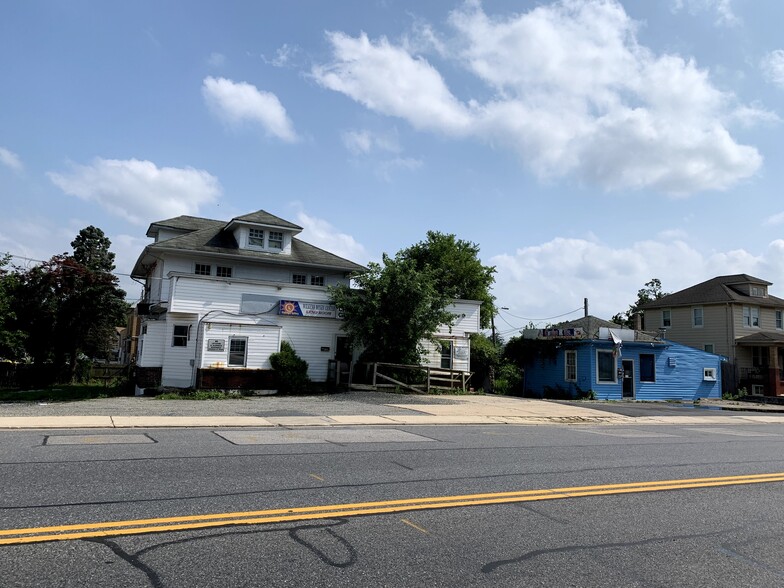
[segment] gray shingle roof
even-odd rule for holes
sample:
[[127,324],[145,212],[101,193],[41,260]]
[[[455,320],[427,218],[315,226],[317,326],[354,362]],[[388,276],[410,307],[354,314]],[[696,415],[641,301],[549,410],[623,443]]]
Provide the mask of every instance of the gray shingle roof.
[[600,327],[615,328],[622,328],[621,325],[590,315],[578,319],[566,321],[553,326],[556,328],[562,329],[575,328],[582,328],[587,338],[597,338]]
[[784,344],[784,334],[775,332],[765,331],[736,339],[735,341],[736,345],[756,346],[777,345]]
[[752,303],[758,306],[784,306],[784,300],[775,296],[759,297],[752,297],[739,291],[737,287],[743,284],[750,284],[766,286],[771,286],[770,282],[745,274],[734,274],[736,275],[719,276],[677,292],[667,295],[643,305],[643,309],[662,308],[700,304],[744,303],[748,304]]
[[224,221],[185,216],[181,216],[152,223],[148,231],[148,235],[157,233],[158,228],[170,228],[189,232],[147,246],[137,262],[133,272],[136,277],[144,275],[142,264],[147,256],[157,256],[167,251],[220,254],[253,261],[277,264],[314,267],[352,272],[365,270],[363,266],[292,237],[291,253],[287,255],[278,253],[240,249],[231,231],[225,229],[237,220],[277,226],[298,232],[301,227],[262,211],[233,219],[228,224]]

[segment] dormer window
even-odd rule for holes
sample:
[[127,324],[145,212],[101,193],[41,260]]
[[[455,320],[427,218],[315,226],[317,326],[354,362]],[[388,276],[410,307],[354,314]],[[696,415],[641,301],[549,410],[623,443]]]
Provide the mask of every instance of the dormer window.
[[764,297],[765,295],[765,288],[763,287],[752,286],[750,290],[750,295],[754,297]]
[[250,228],[249,230],[248,243],[249,245],[259,247],[264,247],[264,231],[260,229]]
[[279,249],[279,250],[283,248],[283,233],[276,231],[270,231],[268,239],[268,247],[271,249]]

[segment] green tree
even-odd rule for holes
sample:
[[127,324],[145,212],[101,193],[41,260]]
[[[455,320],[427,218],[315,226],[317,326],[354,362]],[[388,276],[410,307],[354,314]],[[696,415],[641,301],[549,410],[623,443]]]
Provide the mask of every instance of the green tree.
[[435,231],[428,231],[426,239],[402,251],[403,256],[414,261],[419,271],[430,270],[439,287],[448,298],[455,299],[477,300],[482,302],[480,313],[480,323],[482,328],[490,328],[491,318],[495,313],[494,298],[491,293],[491,288],[494,282],[495,267],[483,265],[479,257],[479,245],[459,239],[453,234],[445,234]]
[[614,315],[611,319],[611,321],[627,328],[633,329],[635,326],[634,314],[640,313],[641,317],[642,328],[645,329],[644,318],[644,305],[651,301],[656,300],[668,295],[668,293],[663,292],[661,281],[657,278],[653,278],[645,283],[644,287],[638,290],[637,299],[635,303],[629,306],[627,311]]
[[19,272],[13,305],[17,327],[26,331],[26,350],[36,363],[52,362],[62,371],[61,378],[72,381],[76,372],[77,361],[81,354],[90,357],[106,357],[116,326],[124,324],[128,305],[124,302],[125,292],[118,287],[118,279],[112,274],[114,254],[109,251],[110,242],[98,228],[89,227],[83,229],[72,243],[74,255],[59,254],[39,266]]
[[353,345],[363,347],[363,360],[408,364],[419,364],[423,351],[420,344],[423,339],[430,339],[440,324],[451,324],[454,318],[446,309],[451,299],[438,285],[435,271],[427,266],[421,270],[415,260],[399,252],[394,258],[384,255],[382,264],[368,263],[368,270],[353,277],[356,288],[340,285],[330,289],[331,300],[342,312],[344,319],[343,328]]
[[18,360],[23,356],[24,348],[25,333],[17,327],[16,316],[13,305],[19,281],[17,273],[5,268],[9,266],[11,257],[7,254],[0,257],[0,358]]

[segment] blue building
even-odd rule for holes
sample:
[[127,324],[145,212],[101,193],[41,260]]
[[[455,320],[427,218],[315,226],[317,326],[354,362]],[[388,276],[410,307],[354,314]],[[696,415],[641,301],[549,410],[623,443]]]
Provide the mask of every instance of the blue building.
[[614,323],[589,316],[581,319],[560,324],[548,329],[524,331],[529,351],[525,365],[525,387],[527,395],[542,397],[564,397],[578,398],[592,396],[601,400],[692,401],[701,398],[721,398],[721,356],[659,338],[649,333],[622,328]]

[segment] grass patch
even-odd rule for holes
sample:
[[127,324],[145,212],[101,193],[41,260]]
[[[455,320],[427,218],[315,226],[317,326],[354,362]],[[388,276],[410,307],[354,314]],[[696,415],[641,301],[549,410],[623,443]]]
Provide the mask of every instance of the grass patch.
[[120,386],[107,386],[102,383],[92,383],[88,384],[70,384],[36,390],[0,390],[0,402],[62,402],[121,396],[125,395],[124,389]]
[[170,391],[159,394],[155,398],[161,400],[233,400],[246,398],[244,394],[240,391],[202,390],[196,390],[192,391]]

